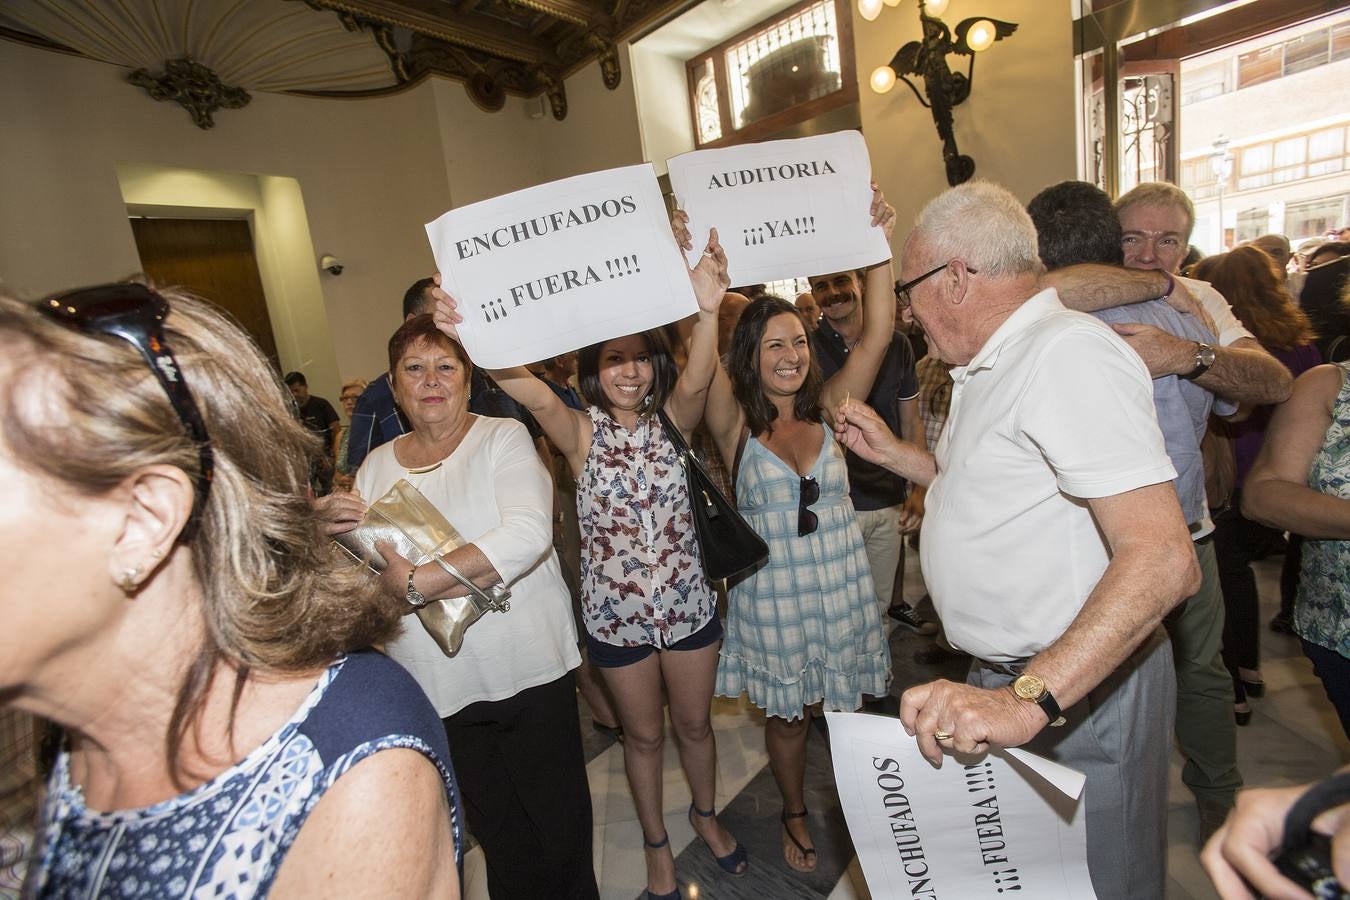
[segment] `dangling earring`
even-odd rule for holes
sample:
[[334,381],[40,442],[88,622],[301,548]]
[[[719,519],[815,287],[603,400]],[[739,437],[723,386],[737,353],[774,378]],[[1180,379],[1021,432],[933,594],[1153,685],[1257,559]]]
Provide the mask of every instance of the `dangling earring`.
[[125,595],[129,597],[134,595],[139,586],[137,580],[141,572],[140,567],[134,567],[124,571],[117,583],[119,587]]

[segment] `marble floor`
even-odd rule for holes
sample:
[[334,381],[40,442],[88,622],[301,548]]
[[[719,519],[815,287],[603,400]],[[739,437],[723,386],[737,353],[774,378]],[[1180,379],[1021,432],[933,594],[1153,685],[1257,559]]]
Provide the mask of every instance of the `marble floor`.
[[[715,700],[713,710],[719,765],[717,800],[721,821],[749,851],[751,863],[747,875],[736,879],[722,873],[686,819],[690,798],[669,733],[666,748],[664,810],[683,897],[692,900],[751,898],[759,900],[871,898],[853,852],[835,791],[823,721],[818,719],[809,740],[806,782],[811,832],[820,857],[815,873],[800,875],[783,863],[778,817],[781,803],[769,769],[763,743],[763,714],[743,701]],[[1268,688],[1264,699],[1252,701],[1255,713],[1249,726],[1238,730],[1240,768],[1249,786],[1280,786],[1313,780],[1350,760],[1350,746],[1295,638],[1262,629],[1263,674]],[[593,807],[595,867],[603,900],[633,900],[641,897],[646,883],[641,834],[624,776],[621,746],[592,730],[583,700],[581,713]],[[1173,761],[1170,792],[1168,900],[1199,900],[1217,897],[1197,860],[1195,805],[1181,781],[1179,757]],[[907,686],[937,677],[964,678],[966,660],[937,650],[933,640],[898,627],[891,638],[896,677],[892,690],[897,697]],[[1279,556],[1256,563],[1265,623],[1278,608]],[[464,895],[475,900],[488,897],[481,850],[475,847],[466,857]],[[925,595],[914,552],[909,550],[904,596],[918,598]]]

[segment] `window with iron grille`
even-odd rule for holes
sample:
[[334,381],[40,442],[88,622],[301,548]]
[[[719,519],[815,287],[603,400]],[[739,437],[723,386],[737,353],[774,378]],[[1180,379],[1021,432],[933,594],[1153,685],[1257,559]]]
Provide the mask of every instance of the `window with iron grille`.
[[857,99],[857,84],[854,70],[850,11],[842,0],[807,0],[687,62],[690,103],[698,146],[722,146],[756,140]]

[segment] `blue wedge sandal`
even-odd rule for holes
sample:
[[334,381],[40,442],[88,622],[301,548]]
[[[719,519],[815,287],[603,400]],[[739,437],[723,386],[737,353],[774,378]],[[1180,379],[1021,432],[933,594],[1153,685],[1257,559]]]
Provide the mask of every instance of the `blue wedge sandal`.
[[[645,900],[681,900],[681,896],[677,880],[676,889],[672,892],[661,894],[655,894],[648,888],[644,893]],[[661,841],[654,843],[648,842],[644,833],[643,840],[644,849],[660,849],[666,847],[669,843],[669,836],[667,832],[663,837]]]
[[[714,859],[723,870],[733,876],[742,876],[748,868],[747,851],[738,843],[732,852],[722,857],[717,857],[714,853]],[[703,818],[714,818],[716,809],[706,811],[698,809],[692,802],[689,811],[690,826],[694,826],[693,816],[697,815]],[[699,836],[708,848],[710,853],[713,853],[711,846],[706,840]],[[694,834],[698,834],[696,827]]]

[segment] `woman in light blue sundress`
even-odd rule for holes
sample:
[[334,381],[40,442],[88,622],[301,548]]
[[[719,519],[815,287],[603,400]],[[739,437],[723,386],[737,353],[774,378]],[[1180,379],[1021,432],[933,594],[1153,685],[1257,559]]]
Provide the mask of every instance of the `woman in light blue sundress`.
[[[883,696],[889,687],[890,655],[878,615],[864,544],[851,501],[843,452],[824,423],[825,416],[849,396],[866,397],[888,347],[894,322],[893,277],[889,260],[868,269],[865,278],[849,271],[828,278],[836,286],[823,305],[831,319],[861,318],[861,335],[840,372],[823,384],[800,313],[783,299],[763,298],[748,305],[736,327],[729,356],[730,379],[718,370],[705,417],[720,453],[737,476],[737,506],[769,545],[769,563],[732,588],[717,681],[718,695],[736,697],[743,693],[767,713],[766,746],[783,801],[783,849],[786,862],[799,872],[813,871],[817,860],[807,825],[803,794],[808,708],[821,702],[829,709],[857,710],[865,695]],[[874,188],[871,221],[889,236],[895,213]]]
[[1296,379],[1293,394],[1272,416],[1261,451],[1247,477],[1242,506],[1243,515],[1273,527],[1305,536],[1294,616],[1294,628],[1345,729],[1350,736],[1350,361],[1311,368]]

